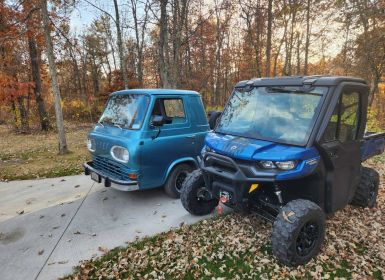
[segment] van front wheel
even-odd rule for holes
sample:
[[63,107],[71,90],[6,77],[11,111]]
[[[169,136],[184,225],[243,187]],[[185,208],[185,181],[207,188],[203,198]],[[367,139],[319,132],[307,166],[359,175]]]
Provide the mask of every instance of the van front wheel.
[[180,164],[176,166],[175,166],[169,175],[165,185],[164,188],[167,195],[173,198],[179,198],[183,183],[189,173],[191,173],[193,169],[190,165],[186,164]]

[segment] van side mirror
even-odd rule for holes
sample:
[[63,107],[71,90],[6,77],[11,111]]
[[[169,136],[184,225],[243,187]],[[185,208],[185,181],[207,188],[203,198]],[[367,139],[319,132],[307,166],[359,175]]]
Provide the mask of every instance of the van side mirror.
[[163,126],[163,125],[165,122],[165,120],[163,116],[159,115],[154,115],[156,116],[153,116],[151,123],[152,126],[158,127]]

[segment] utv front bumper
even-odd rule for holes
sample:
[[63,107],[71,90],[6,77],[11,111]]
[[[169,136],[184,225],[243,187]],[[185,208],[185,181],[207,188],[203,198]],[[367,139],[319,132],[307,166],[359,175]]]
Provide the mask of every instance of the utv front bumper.
[[224,191],[231,194],[230,204],[241,204],[246,197],[248,196],[250,188],[252,184],[269,184],[274,185],[276,182],[276,173],[263,171],[252,165],[248,162],[236,161],[229,157],[210,152],[205,153],[201,162],[201,168],[205,174],[206,185],[210,186],[211,193],[215,196],[219,196]]
[[90,161],[83,164],[84,168],[85,175],[91,175],[91,179],[99,183],[103,183],[105,187],[111,187],[118,190],[123,191],[132,191],[137,190],[139,189],[139,185],[137,181],[131,180],[120,180],[112,178],[106,174],[100,171],[95,169],[92,161]]

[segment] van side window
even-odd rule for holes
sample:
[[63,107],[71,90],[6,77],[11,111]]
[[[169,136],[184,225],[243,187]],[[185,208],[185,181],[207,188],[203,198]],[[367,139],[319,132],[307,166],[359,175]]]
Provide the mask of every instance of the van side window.
[[184,108],[183,101],[181,98],[158,98],[155,102],[153,110],[151,116],[159,115],[164,117],[166,121],[165,125],[166,124],[173,124],[184,123],[186,120]]
[[173,119],[172,123],[181,123],[185,122],[185,115],[183,103],[182,99],[178,98],[179,99],[164,99],[164,105],[166,116]]
[[358,127],[358,121],[360,113],[360,98],[359,93],[355,92],[343,92],[334,110],[323,137],[323,141],[326,142],[332,141],[337,139],[342,142],[352,141],[356,139]]

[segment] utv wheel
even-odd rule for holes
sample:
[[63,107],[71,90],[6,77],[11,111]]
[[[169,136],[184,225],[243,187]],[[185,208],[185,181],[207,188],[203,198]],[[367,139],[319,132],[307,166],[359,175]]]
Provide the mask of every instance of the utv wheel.
[[353,198],[351,204],[363,207],[367,207],[371,208],[375,206],[378,192],[379,188],[379,176],[378,172],[371,168],[362,167],[361,176],[360,182],[357,188]]
[[296,266],[307,263],[311,259],[318,254],[323,243],[325,235],[325,215],[322,209],[316,204],[308,200],[298,199],[289,202],[282,208],[273,225],[272,238],[271,236],[273,253],[279,261],[288,266]]
[[211,195],[205,186],[202,171],[198,169],[189,174],[185,181],[181,194],[181,201],[184,208],[190,213],[197,216],[206,215],[212,212],[218,204],[219,200],[211,197]]
[[173,198],[179,198],[180,194],[183,184],[184,181],[188,175],[192,170],[192,167],[186,164],[180,164],[176,166],[175,166],[169,175],[165,185],[164,188],[167,195]]

